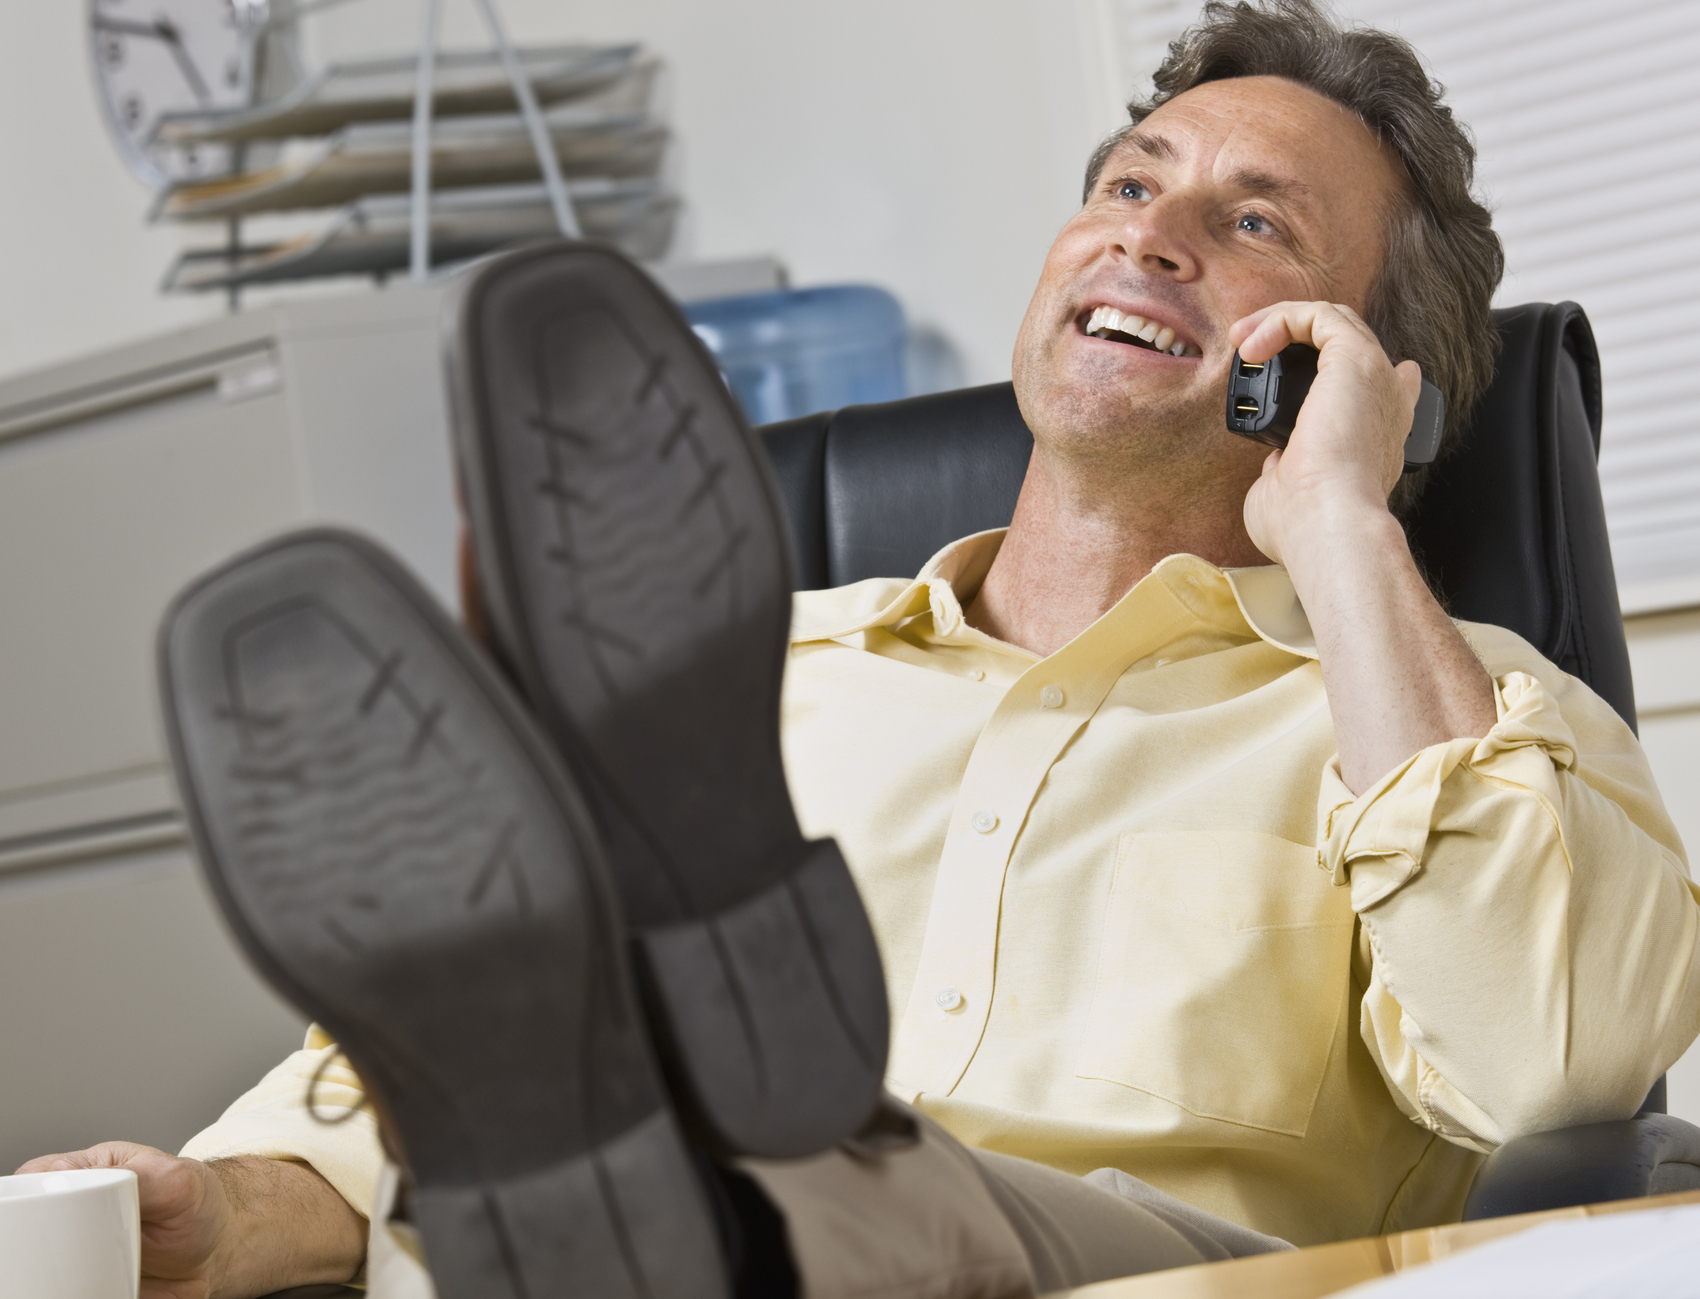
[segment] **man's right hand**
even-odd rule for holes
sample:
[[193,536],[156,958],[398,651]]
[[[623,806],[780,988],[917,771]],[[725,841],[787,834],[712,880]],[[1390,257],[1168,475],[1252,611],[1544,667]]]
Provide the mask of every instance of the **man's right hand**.
[[349,1279],[359,1270],[366,1246],[366,1223],[318,1173],[303,1164],[246,1156],[206,1163],[128,1142],[108,1142],[80,1151],[36,1158],[16,1170],[22,1174],[89,1168],[127,1168],[138,1176],[142,1246],[140,1299],[248,1299],[292,1286]]
[[223,1184],[209,1165],[196,1160],[179,1158],[153,1148],[126,1142],[108,1142],[80,1151],[36,1158],[16,1170],[22,1174],[93,1168],[125,1168],[137,1174],[142,1234],[142,1299],[202,1299],[215,1293],[210,1266],[231,1215]]

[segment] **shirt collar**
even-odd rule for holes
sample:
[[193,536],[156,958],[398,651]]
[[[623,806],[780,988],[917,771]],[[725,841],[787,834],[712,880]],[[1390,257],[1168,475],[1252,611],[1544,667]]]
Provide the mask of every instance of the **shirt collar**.
[[[949,544],[930,558],[914,579],[875,578],[831,590],[802,592],[793,600],[792,643],[831,639],[897,623],[931,608],[936,634],[972,633],[963,620],[963,601],[971,600],[990,568],[1008,530],[999,528],[971,535]],[[1202,620],[1251,633],[1275,647],[1308,659],[1318,658],[1313,632],[1285,569],[1278,565],[1222,569],[1196,556],[1178,553],[1161,560],[1105,617],[1137,597],[1148,583],[1158,582]]]

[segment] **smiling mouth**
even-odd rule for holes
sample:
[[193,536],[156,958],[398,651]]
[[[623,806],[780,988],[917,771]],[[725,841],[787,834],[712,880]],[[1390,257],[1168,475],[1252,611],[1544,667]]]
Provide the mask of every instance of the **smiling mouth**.
[[1180,357],[1199,357],[1202,350],[1178,337],[1173,329],[1135,314],[1125,314],[1112,307],[1101,305],[1093,310],[1085,328],[1086,333],[1095,337]]

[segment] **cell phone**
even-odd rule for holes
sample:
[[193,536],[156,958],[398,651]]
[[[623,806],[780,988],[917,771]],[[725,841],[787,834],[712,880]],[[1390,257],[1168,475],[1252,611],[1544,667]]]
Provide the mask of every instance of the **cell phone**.
[[[1276,447],[1285,448],[1316,373],[1319,351],[1308,345],[1294,343],[1263,364],[1244,361],[1235,350],[1226,402],[1226,421],[1229,432]],[[1444,398],[1439,389],[1424,379],[1404,450],[1404,472],[1408,473],[1432,463],[1438,451],[1444,426]]]

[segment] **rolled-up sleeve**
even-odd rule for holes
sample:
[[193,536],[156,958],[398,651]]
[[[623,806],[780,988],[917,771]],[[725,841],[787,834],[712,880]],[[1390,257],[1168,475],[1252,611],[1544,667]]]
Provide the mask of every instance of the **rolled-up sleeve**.
[[359,1079],[328,1036],[315,1025],[309,1031],[303,1048],[287,1057],[227,1109],[217,1122],[192,1138],[180,1153],[184,1157],[206,1160],[246,1155],[302,1162],[314,1168],[363,1216],[370,1219],[376,1186],[384,1158],[372,1112],[366,1103]]
[[1358,1029],[1402,1109],[1416,1122],[1463,1146],[1486,1151],[1517,1135],[1632,1114],[1651,1085],[1686,1049],[1700,1030],[1700,899],[1639,743],[1604,700],[1530,651],[1510,663],[1487,662],[1496,686],[1499,720],[1486,737],[1431,746],[1355,798],[1340,778],[1337,760],[1325,771],[1319,804],[1319,864],[1350,892],[1370,958]]

